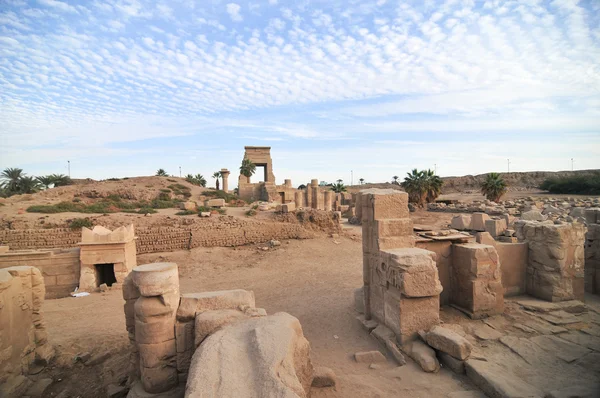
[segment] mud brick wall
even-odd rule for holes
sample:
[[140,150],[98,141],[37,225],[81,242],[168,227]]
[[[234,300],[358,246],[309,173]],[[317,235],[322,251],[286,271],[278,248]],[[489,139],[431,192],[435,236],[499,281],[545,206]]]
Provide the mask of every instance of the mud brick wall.
[[15,250],[53,248],[64,248],[75,247],[81,240],[81,231],[67,228],[56,228],[52,229],[38,229],[16,230],[0,230],[0,242],[9,246],[11,250]]
[[136,229],[136,250],[137,254],[151,253],[156,252],[165,252],[186,249],[190,249],[191,230],[186,228],[164,227],[160,227],[158,228],[140,228]]
[[45,298],[50,299],[68,296],[79,284],[80,270],[80,252],[79,248],[72,248],[70,249],[59,249],[36,251],[12,251],[0,254],[0,269],[3,269],[14,266],[31,266],[40,270],[43,277],[46,291]]
[[[314,233],[299,224],[280,222],[263,222],[251,220],[232,219],[226,220],[201,220],[190,226],[182,227],[141,227],[135,229],[137,254],[171,251],[189,249],[197,247],[231,247],[264,242],[271,240],[298,239],[305,239],[314,237]],[[41,230],[6,230],[0,231],[0,244],[8,245],[11,250],[21,250],[53,248],[67,248],[76,247],[81,240],[81,232],[68,229],[43,229]]]

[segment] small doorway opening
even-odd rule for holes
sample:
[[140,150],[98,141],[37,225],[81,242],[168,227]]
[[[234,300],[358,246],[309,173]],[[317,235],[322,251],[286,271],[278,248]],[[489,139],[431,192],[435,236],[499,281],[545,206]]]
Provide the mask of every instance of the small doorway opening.
[[97,277],[97,287],[104,283],[108,286],[112,286],[112,284],[116,283],[116,277],[114,271],[114,264],[95,264],[96,271]]
[[283,192],[279,192],[280,198],[282,204],[285,204],[285,193]]

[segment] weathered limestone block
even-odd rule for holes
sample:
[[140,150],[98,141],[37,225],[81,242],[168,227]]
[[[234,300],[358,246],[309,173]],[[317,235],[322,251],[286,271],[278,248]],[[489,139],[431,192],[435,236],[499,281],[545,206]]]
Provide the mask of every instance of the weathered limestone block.
[[539,210],[531,210],[521,214],[521,219],[527,221],[544,221],[548,218],[542,214]]
[[[427,330],[435,325],[439,324],[439,295],[429,297],[413,298],[403,297],[399,289],[391,287],[384,291],[383,309],[384,315],[383,319],[379,319],[396,334],[396,338],[399,343],[403,344],[417,337],[419,330]],[[380,316],[378,310],[374,314],[376,318]]]
[[181,321],[195,319],[197,313],[201,313],[205,311],[223,309],[236,309],[242,306],[255,307],[255,300],[253,292],[240,289],[235,290],[219,291],[198,293],[182,294],[177,314],[177,319]]
[[491,219],[490,218],[486,213],[473,213],[471,219],[471,229],[476,231],[480,231],[481,232],[486,231],[485,224],[486,221]]
[[584,210],[584,216],[588,224],[600,224],[600,208],[589,208]]
[[196,203],[191,201],[188,201],[180,203],[180,209],[182,210],[195,211],[196,209]]
[[205,204],[208,207],[218,207],[216,208],[224,207],[225,205],[225,200],[223,199],[210,199],[206,201]]
[[577,223],[556,225],[546,223],[526,222],[522,224],[521,231],[522,236],[529,246],[529,260],[527,270],[527,292],[536,297],[551,301],[578,300],[584,301],[584,273],[585,253],[584,249],[586,230],[585,225]]
[[284,213],[288,213],[294,211],[296,208],[296,206],[294,202],[289,202],[291,203],[282,204],[281,207],[281,212]]
[[195,347],[198,347],[202,342],[207,337],[223,327],[239,320],[248,318],[249,317],[239,310],[229,309],[222,310],[212,310],[203,312],[198,314],[195,319],[195,339],[194,337]]
[[185,398],[200,397],[204,398],[219,397],[308,397],[313,377],[313,368],[310,358],[310,344],[304,337],[299,320],[286,313],[279,313],[270,316],[243,320],[220,330],[206,338],[194,354],[189,372]]
[[502,219],[493,219],[489,220],[485,220],[485,230],[490,233],[492,237],[496,238],[503,234],[504,232],[507,228],[506,220]]
[[435,261],[435,253],[427,250],[416,248],[406,248],[381,251],[380,256],[381,264],[373,270],[381,275],[385,274],[386,278],[381,278],[377,277],[382,285],[392,285],[398,288],[405,297],[426,297],[439,295],[443,289],[439,280],[438,271]]
[[166,365],[175,366],[176,354],[176,343],[175,338],[164,342],[151,344],[138,344],[138,347],[140,355],[140,361],[142,366],[148,368],[153,368]]
[[161,297],[140,297],[136,302],[134,306],[135,314],[135,339],[137,344],[151,344],[164,342],[175,338],[175,319],[178,297],[174,295],[170,297],[163,296]]
[[435,326],[426,334],[425,339],[428,345],[429,345],[437,350],[444,352],[459,360],[465,360],[471,355],[472,345],[466,339],[455,332],[449,329],[439,326]]
[[453,264],[451,276],[451,289],[450,302],[463,310],[474,319],[478,319],[489,316],[502,313],[504,309],[504,293],[501,278],[500,260],[494,246],[472,243],[453,245]]
[[398,219],[409,218],[408,201],[408,194],[406,193],[391,189],[369,189],[360,191],[361,197],[360,201],[362,206],[361,213],[362,221],[369,221],[387,219]]
[[426,372],[439,372],[440,366],[434,350],[419,340],[415,340],[410,342],[409,342],[402,347],[403,351],[411,358],[420,365],[422,369]]
[[177,265],[174,263],[153,263],[139,266],[133,269],[132,274],[132,280],[139,290],[141,295],[146,297],[159,296],[164,294],[175,293],[179,294],[179,278]]
[[462,231],[467,230],[471,230],[471,216],[467,215],[457,215],[452,218],[451,223],[451,228],[456,229]]

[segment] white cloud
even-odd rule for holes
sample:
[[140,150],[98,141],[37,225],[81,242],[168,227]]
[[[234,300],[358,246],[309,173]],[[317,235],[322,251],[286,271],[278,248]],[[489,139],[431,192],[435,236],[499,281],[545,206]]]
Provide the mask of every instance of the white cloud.
[[228,3],[226,6],[227,13],[229,14],[232,21],[236,22],[240,22],[244,19],[243,18],[240,14],[241,6],[235,3]]
[[58,10],[65,12],[73,13],[77,13],[77,10],[72,6],[64,2],[56,0],[37,0],[38,3],[45,6]]

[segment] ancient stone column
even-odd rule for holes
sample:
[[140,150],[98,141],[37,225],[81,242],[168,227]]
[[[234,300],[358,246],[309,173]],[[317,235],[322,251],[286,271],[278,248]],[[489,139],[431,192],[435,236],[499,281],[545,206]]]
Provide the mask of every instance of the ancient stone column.
[[294,193],[294,197],[295,205],[297,209],[303,207],[303,199],[304,195],[303,191],[297,191]]
[[145,391],[151,393],[163,393],[177,386],[178,382],[176,363],[176,350],[175,329],[176,315],[180,298],[178,271],[176,263],[153,263],[139,266],[132,271],[132,281],[139,291],[140,296],[134,303],[135,339],[139,353],[141,382]]
[[226,169],[221,169],[222,181],[222,187],[223,191],[228,192],[228,179],[230,172]]
[[326,191],[322,194],[324,195],[323,206],[325,211],[331,211],[332,209],[332,202],[333,192],[331,191]]
[[289,188],[292,188],[292,183],[291,179],[285,179],[284,181],[284,185]]

